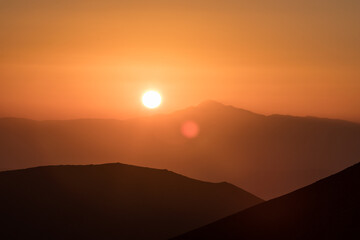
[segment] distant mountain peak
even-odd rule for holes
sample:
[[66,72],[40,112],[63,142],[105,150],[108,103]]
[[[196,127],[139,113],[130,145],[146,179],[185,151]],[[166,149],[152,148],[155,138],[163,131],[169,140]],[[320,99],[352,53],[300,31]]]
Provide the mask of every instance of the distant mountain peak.
[[228,112],[239,113],[247,115],[258,116],[264,116],[260,114],[259,114],[240,108],[230,105],[226,105],[222,103],[212,100],[208,100],[199,104],[196,108],[199,109],[214,111],[219,111],[219,110]]
[[197,106],[203,108],[205,107],[206,108],[212,108],[227,107],[227,106],[219,102],[212,100],[207,100],[202,102]]

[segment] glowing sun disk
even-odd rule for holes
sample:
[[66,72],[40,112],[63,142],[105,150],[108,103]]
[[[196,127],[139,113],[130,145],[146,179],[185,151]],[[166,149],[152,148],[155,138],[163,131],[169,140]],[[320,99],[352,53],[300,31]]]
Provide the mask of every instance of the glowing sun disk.
[[143,95],[142,99],[142,103],[143,103],[145,107],[152,109],[158,107],[161,103],[162,99],[160,94],[158,92],[154,91],[148,91]]

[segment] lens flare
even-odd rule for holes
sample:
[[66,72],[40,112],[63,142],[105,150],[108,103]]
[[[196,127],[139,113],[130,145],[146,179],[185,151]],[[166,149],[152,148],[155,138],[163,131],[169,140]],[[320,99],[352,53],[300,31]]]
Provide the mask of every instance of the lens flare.
[[181,132],[184,137],[189,138],[194,138],[198,136],[200,130],[198,124],[193,121],[187,121],[183,123],[181,127]]

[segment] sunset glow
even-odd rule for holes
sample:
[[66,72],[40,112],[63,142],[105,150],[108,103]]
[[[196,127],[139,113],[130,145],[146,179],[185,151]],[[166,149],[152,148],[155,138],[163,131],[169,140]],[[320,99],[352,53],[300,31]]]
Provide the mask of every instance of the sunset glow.
[[359,194],[360,170],[360,0],[73,0],[0,0],[0,193],[0,203],[2,216],[1,239],[175,239],[179,240],[286,239],[347,239],[360,234]]
[[275,114],[306,115],[360,121],[359,41],[360,1],[305,1],[237,1],[231,0],[217,1],[213,0],[175,1],[114,1],[110,0],[96,1],[36,1],[30,8],[29,1],[20,0],[16,1],[0,1],[0,43],[2,47],[0,59],[0,117],[12,116],[39,120],[85,118],[109,118],[124,119],[142,116],[143,105],[139,103],[139,91],[156,86],[165,94],[172,94],[157,113],[165,114],[198,104],[205,100],[210,99],[263,114]]

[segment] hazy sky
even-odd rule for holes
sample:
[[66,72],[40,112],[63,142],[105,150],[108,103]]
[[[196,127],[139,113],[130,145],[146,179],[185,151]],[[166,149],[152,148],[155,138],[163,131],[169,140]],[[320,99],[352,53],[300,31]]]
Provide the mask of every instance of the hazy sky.
[[141,104],[141,94],[148,89],[158,90],[163,96],[163,105],[154,112],[169,112],[210,99],[265,114],[275,113],[298,115],[311,115],[360,121],[360,0],[281,0],[277,1],[259,0],[123,0],[80,1],[68,0],[0,0],[0,116],[27,117],[37,119],[60,119],[93,117],[102,118],[126,118],[148,114]]

